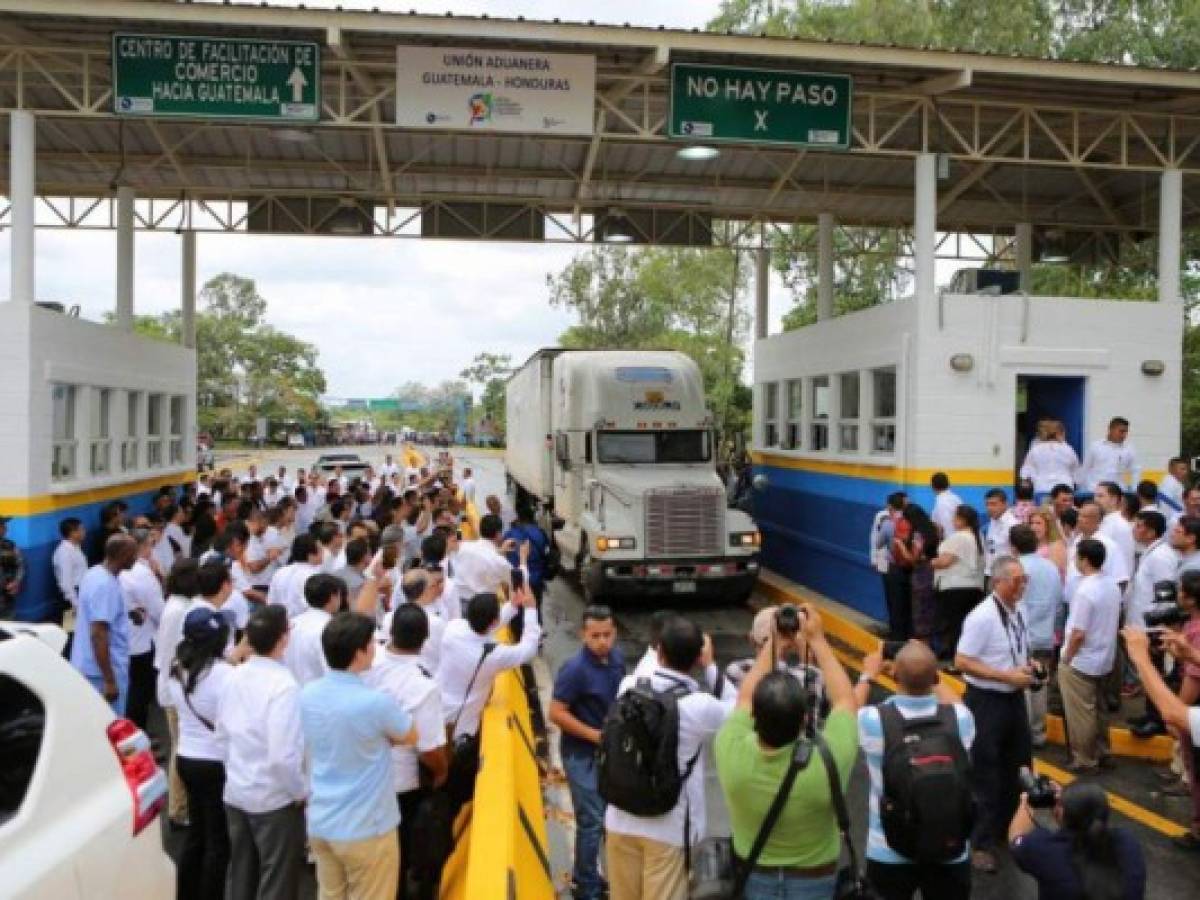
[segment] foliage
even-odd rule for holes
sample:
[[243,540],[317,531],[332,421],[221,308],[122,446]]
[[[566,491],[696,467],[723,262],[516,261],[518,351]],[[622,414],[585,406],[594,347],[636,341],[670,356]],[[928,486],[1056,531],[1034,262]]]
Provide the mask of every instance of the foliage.
[[[254,434],[256,418],[263,417],[273,421],[297,421],[311,427],[321,418],[320,396],[326,389],[325,376],[318,364],[318,348],[264,323],[267,301],[260,295],[253,280],[225,272],[209,280],[200,291],[196,325],[198,420],[199,429],[223,438],[245,438]],[[179,342],[183,320],[178,310],[156,316],[140,316],[135,319],[135,330],[144,336]]]
[[559,338],[564,347],[586,349],[619,347],[633,349],[674,349],[688,354],[700,367],[710,406],[727,438],[744,430],[749,423],[749,392],[741,382],[745,358],[742,348],[749,324],[743,297],[751,268],[739,252],[726,246],[702,249],[662,247],[640,249],[605,245],[576,257],[560,274],[546,276],[552,304],[575,311],[579,321]]
[[374,411],[369,413],[361,410],[354,411],[354,418],[370,418],[380,431],[396,431],[407,427],[419,432],[443,432],[454,435],[465,408],[470,406],[470,391],[467,384],[460,380],[446,380],[432,388],[418,382],[405,382],[392,391],[390,396],[399,400],[401,405],[420,407],[416,409]]
[[479,406],[473,410],[471,425],[472,430],[478,432],[485,423],[490,426],[495,436],[502,439],[505,433],[506,412],[505,408],[506,386],[507,380],[514,370],[511,354],[494,354],[486,351],[477,354],[472,363],[461,371],[459,377],[471,385],[478,386],[482,392]]

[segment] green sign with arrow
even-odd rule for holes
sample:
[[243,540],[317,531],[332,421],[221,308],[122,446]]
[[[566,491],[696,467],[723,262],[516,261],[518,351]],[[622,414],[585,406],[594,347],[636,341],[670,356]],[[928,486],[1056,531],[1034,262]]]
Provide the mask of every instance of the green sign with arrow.
[[669,137],[696,142],[738,142],[840,150],[849,149],[851,132],[852,83],[850,76],[767,69],[677,63],[672,66],[670,96]]
[[276,120],[283,122],[317,122],[320,114],[320,48],[315,42],[116,33],[112,39],[113,104],[115,114],[125,116]]

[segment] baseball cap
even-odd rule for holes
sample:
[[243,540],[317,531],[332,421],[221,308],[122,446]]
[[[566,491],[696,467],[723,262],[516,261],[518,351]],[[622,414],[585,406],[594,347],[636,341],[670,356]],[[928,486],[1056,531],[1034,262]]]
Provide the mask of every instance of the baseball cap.
[[775,605],[761,609],[755,616],[750,631],[751,639],[756,645],[760,645],[772,636],[772,623],[778,608]]
[[222,610],[220,611],[202,607],[189,611],[184,620],[183,629],[183,637],[188,638],[201,638],[209,636],[219,631],[223,624],[231,629],[235,623],[231,612]]

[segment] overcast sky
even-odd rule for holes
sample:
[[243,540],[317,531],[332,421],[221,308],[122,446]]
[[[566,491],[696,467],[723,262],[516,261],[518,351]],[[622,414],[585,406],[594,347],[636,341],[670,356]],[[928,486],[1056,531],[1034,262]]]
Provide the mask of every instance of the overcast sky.
[[[318,346],[330,397],[386,396],[399,383],[411,380],[432,384],[453,377],[481,350],[508,353],[520,362],[538,348],[552,345],[573,319],[566,312],[549,307],[545,275],[561,270],[581,248],[573,245],[498,244],[407,240],[241,236],[205,233],[198,236],[198,282],[226,270],[255,279],[268,304],[268,322]],[[595,19],[618,23],[698,28],[716,12],[718,0],[609,0],[595,5],[577,0],[399,0],[308,0],[307,6],[373,7],[538,18]],[[115,232],[46,230],[37,235],[37,288],[39,298],[82,305],[84,317],[98,319],[115,304]],[[180,239],[172,233],[137,234],[135,303],[139,314],[174,309],[179,305]],[[7,294],[9,241],[0,238],[0,294]],[[773,299],[774,329],[789,301],[777,282]]]

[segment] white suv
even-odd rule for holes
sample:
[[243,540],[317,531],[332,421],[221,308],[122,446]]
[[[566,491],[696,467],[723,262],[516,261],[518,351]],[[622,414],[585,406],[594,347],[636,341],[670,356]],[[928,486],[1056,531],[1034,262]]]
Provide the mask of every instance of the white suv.
[[163,849],[158,817],[165,802],[166,778],[154,760],[147,735],[126,719],[116,718],[102,698],[60,655],[67,636],[58,626],[0,622],[0,761],[0,894],[14,898],[77,898],[83,900],[172,898],[175,890],[174,865]]

